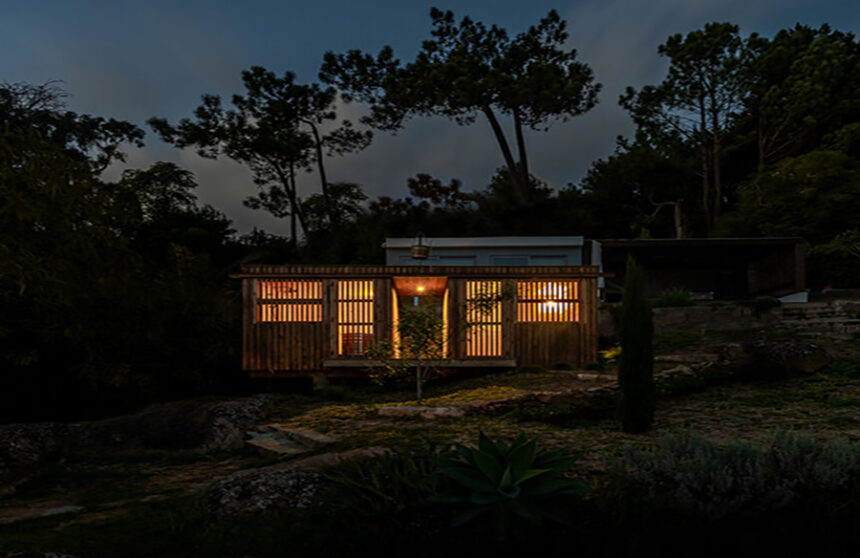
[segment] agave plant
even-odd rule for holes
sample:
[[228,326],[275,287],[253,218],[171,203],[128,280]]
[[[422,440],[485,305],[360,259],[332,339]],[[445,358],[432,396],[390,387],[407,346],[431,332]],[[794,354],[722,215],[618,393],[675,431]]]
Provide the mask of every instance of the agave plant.
[[562,473],[571,467],[578,457],[565,455],[559,451],[538,450],[534,439],[529,440],[522,433],[509,445],[500,440],[493,441],[480,432],[478,447],[457,446],[457,457],[441,459],[440,471],[452,481],[450,492],[436,497],[433,501],[457,504],[460,508],[453,520],[454,527],[483,520],[493,528],[498,539],[503,539],[510,534],[522,534],[520,527],[540,525],[546,519],[559,523],[565,523],[565,498],[583,494],[588,490],[584,483],[563,477]]

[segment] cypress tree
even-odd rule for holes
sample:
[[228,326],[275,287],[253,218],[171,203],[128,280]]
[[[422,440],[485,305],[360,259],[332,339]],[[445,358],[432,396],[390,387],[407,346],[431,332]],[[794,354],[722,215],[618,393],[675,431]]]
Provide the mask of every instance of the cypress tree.
[[653,373],[653,324],[651,308],[645,298],[643,269],[635,263],[632,256],[628,256],[625,277],[620,324],[620,335],[622,350],[619,361],[618,379],[620,388],[620,394],[618,410],[623,432],[634,433],[646,432],[653,421],[656,397]]

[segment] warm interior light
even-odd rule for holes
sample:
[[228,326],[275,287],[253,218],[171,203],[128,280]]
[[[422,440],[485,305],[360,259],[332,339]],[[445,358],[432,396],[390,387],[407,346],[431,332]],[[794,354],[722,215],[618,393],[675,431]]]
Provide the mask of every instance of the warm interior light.
[[519,281],[517,287],[517,321],[522,322],[574,322],[579,321],[579,281],[569,281]]
[[420,285],[416,287],[418,292],[423,292],[425,289],[426,288],[422,285]]

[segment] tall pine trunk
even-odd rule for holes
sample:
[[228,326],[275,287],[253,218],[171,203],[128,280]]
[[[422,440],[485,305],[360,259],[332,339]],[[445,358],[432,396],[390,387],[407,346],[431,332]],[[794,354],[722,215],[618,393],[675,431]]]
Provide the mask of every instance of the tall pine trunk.
[[513,184],[515,198],[520,205],[526,205],[529,195],[529,191],[528,182],[522,181],[522,174],[519,167],[514,160],[510,147],[499,123],[490,106],[486,106],[482,109],[490,124],[501,150]]
[[519,109],[514,109],[513,112],[515,131],[519,156],[519,169],[523,182],[529,186],[530,180],[525,143]]
[[[720,155],[721,146],[719,114],[715,107],[712,112],[712,163],[714,191],[713,210],[712,212],[714,221],[720,217],[722,200],[722,185]],[[711,103],[716,103],[713,99]]]
[[322,145],[322,139],[316,126],[311,120],[305,120],[304,122],[310,126],[314,139],[315,151],[321,186],[321,190],[324,197],[327,211],[331,225],[339,225],[339,220],[328,186],[324,163],[324,159]]
[[704,97],[700,97],[699,101],[700,117],[700,128],[699,132],[700,142],[701,168],[702,184],[702,205],[705,217],[707,231],[710,232],[712,224],[710,206],[710,193],[709,189],[710,173],[709,161],[707,145],[707,121]]

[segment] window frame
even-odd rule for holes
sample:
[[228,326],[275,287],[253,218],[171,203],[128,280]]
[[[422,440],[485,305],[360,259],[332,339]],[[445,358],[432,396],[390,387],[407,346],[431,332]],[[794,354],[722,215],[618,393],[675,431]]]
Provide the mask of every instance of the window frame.
[[320,323],[324,320],[323,295],[323,281],[318,279],[256,279],[254,287],[254,323]]
[[515,313],[516,323],[582,323],[582,281],[578,279],[548,280],[539,279],[518,279],[516,283],[516,296]]

